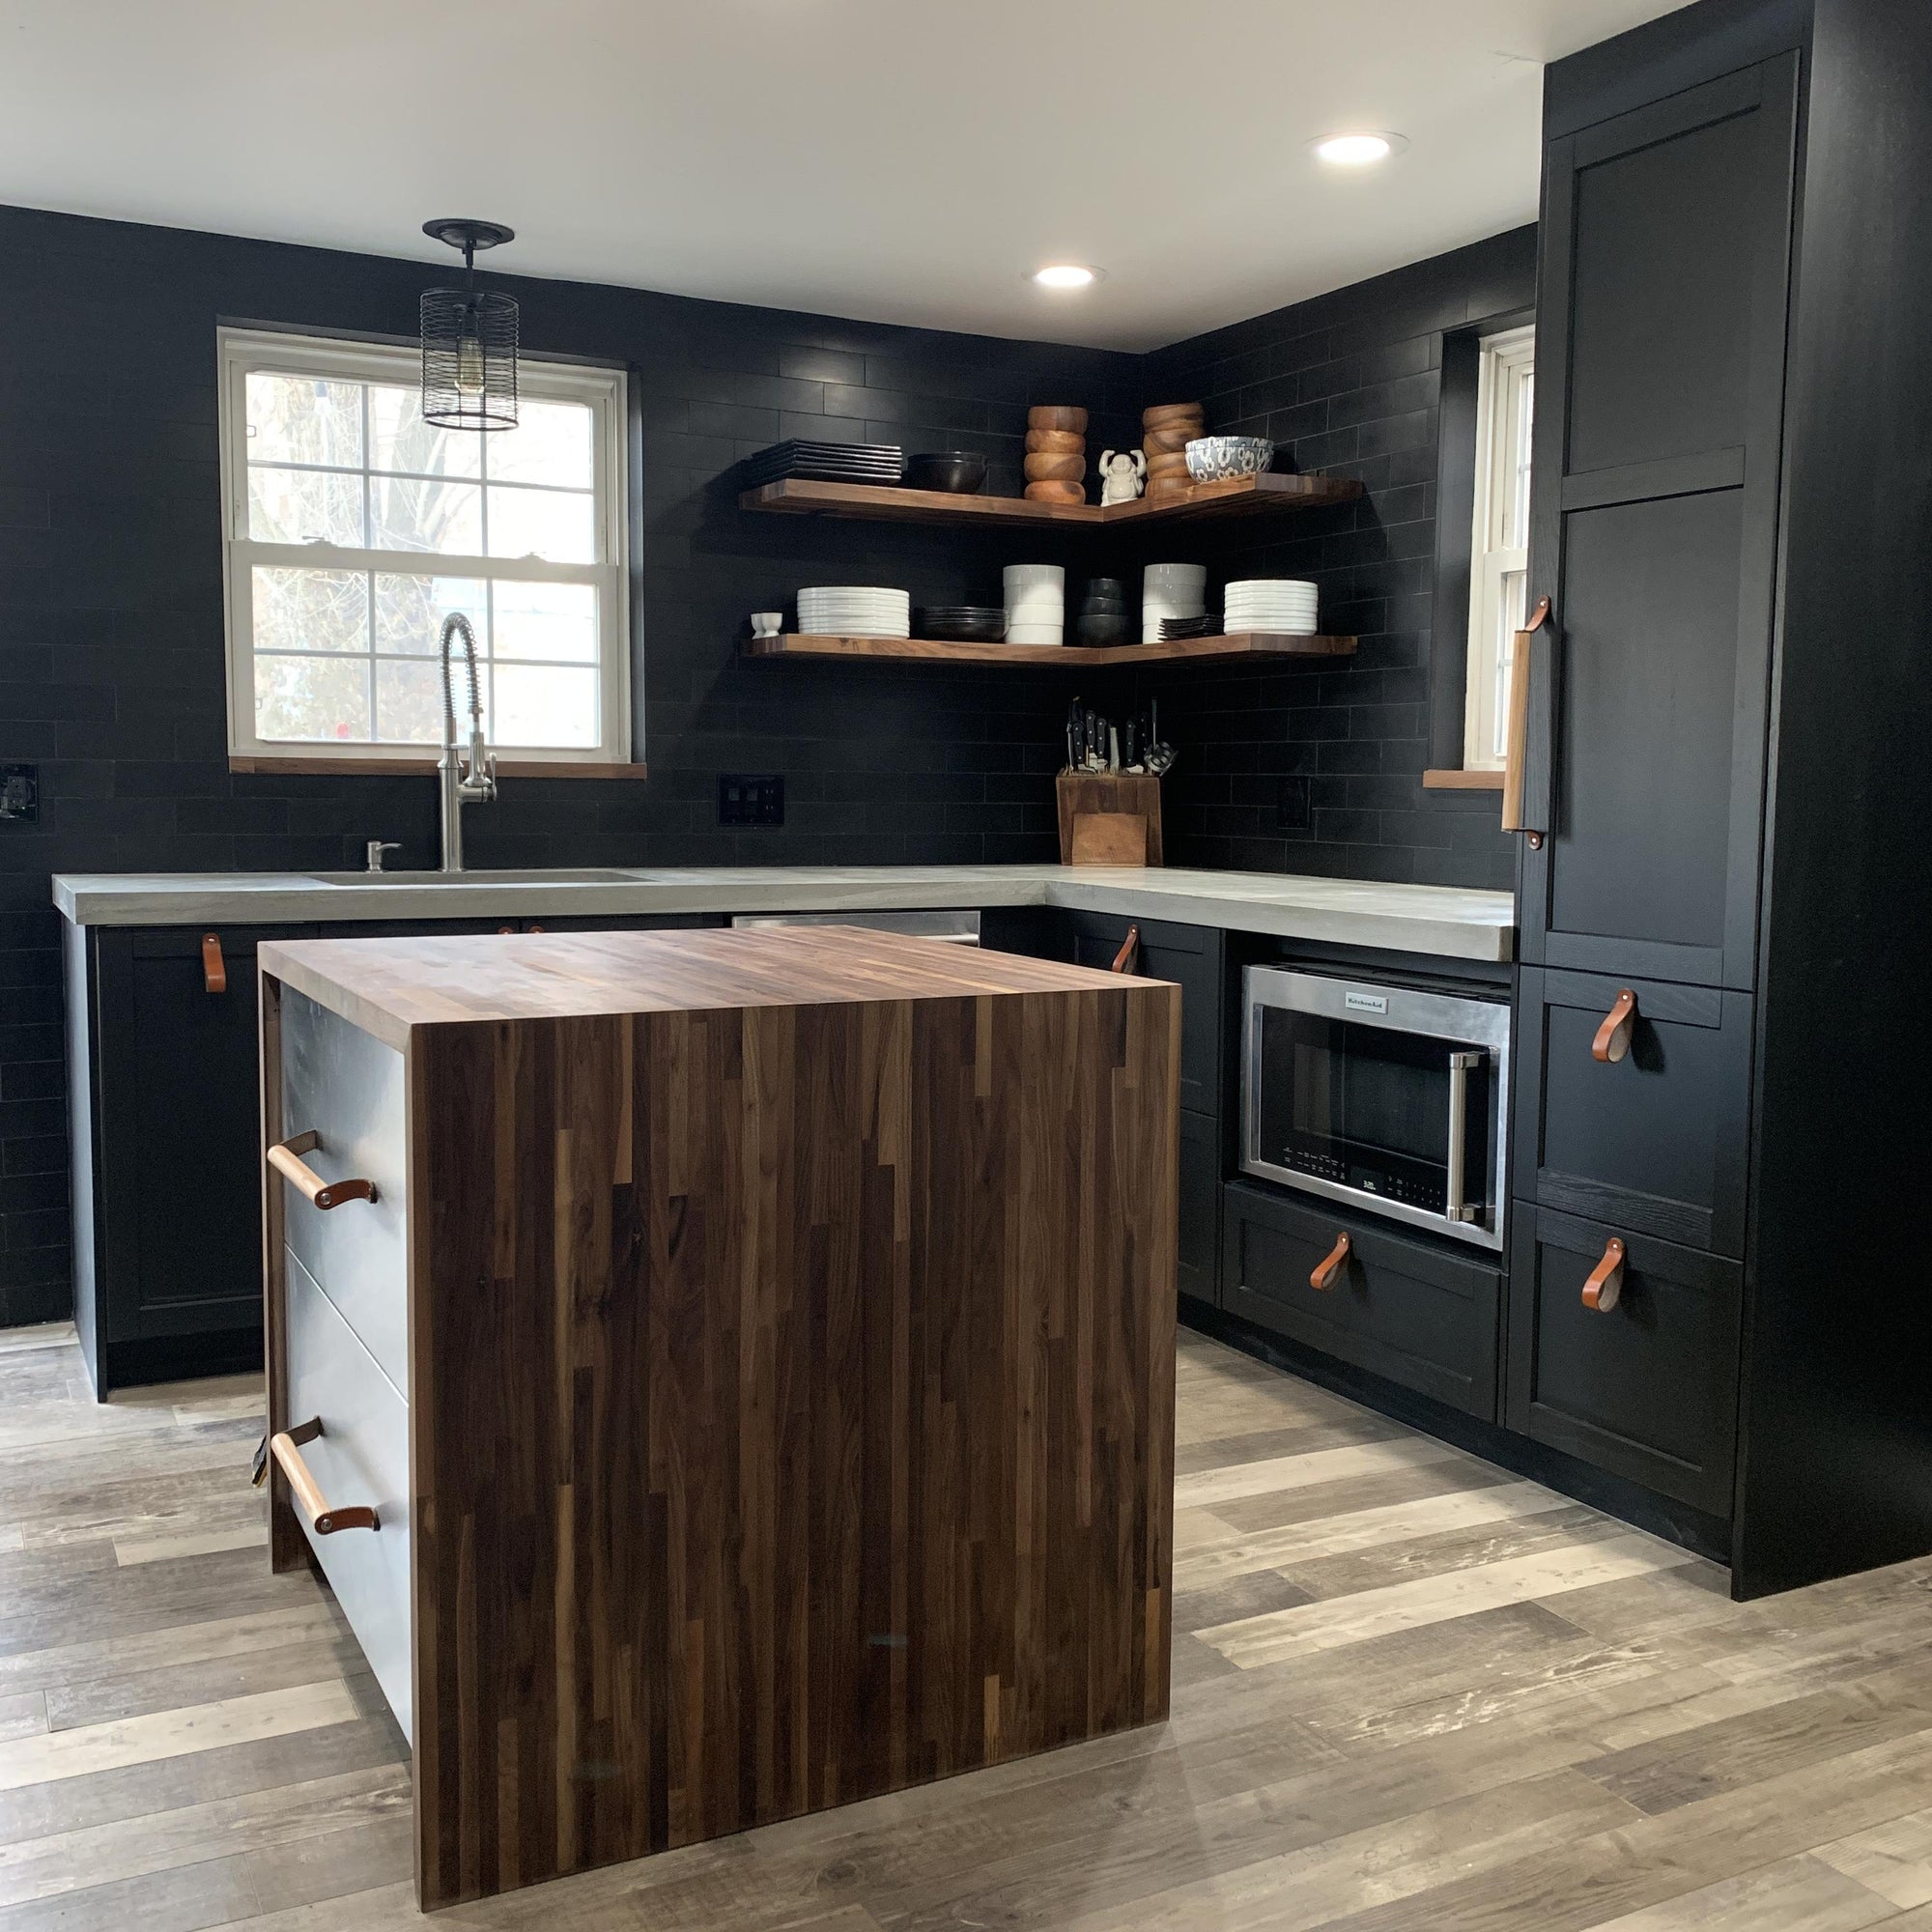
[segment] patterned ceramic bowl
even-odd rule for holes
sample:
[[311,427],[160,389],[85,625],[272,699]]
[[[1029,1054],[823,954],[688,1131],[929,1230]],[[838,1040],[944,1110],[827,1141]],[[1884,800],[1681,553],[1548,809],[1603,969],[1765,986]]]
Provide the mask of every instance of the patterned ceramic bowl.
[[1197,483],[1252,476],[1266,470],[1272,459],[1275,445],[1266,439],[1237,436],[1212,436],[1190,440],[1185,446],[1186,467],[1190,475]]

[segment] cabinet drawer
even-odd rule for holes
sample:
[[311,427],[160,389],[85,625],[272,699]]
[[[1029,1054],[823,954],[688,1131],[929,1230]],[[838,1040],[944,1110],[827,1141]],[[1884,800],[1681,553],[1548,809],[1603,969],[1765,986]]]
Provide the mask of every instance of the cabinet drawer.
[[[1705,988],[1525,967],[1521,975],[1521,1036],[1516,1102],[1517,1192],[1539,1205],[1735,1258],[1743,1254],[1752,1007],[1748,996]],[[1625,988],[1635,994],[1635,1013],[1624,1058],[1606,1063],[1593,1058],[1592,1041]]]
[[380,1526],[317,1536],[303,1524],[312,1548],[402,1729],[412,1735],[409,1415],[407,1405],[292,1251],[287,1256],[288,1412],[291,1426],[319,1418],[324,1433],[302,1446],[301,1457],[329,1504],[372,1505]]
[[[1511,1429],[1720,1518],[1730,1513],[1737,1404],[1741,1267],[1736,1264],[1613,1226],[1542,1209],[1517,1215],[1511,1280],[1506,1420]],[[1627,1255],[1619,1299],[1607,1313],[1585,1307],[1581,1291],[1613,1236],[1625,1240]]]
[[1179,1115],[1178,1284],[1179,1292],[1212,1304],[1217,1298],[1220,1247],[1221,1173],[1218,1122],[1212,1117],[1184,1112]]
[[[1485,1419],[1496,1419],[1500,1270],[1392,1234],[1360,1215],[1314,1210],[1237,1182],[1225,1188],[1222,1305],[1252,1321]],[[1331,1288],[1318,1292],[1310,1280],[1346,1233],[1351,1248]]]
[[286,1241],[399,1392],[408,1388],[406,1217],[408,1185],[404,1060],[399,1052],[292,988],[283,988],[281,1012],[284,1133],[290,1137],[314,1130],[321,1145],[301,1157],[327,1181],[361,1176],[376,1183],[374,1200],[350,1200],[327,1211],[316,1209],[294,1185],[285,1183]]

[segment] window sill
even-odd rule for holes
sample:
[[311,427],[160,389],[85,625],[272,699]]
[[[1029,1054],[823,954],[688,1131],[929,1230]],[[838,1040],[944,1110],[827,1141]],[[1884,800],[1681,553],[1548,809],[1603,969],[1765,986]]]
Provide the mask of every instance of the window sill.
[[1423,788],[1433,790],[1484,790],[1500,792],[1505,786],[1505,774],[1501,770],[1434,769],[1423,772]]
[[[242,774],[305,776],[434,776],[438,765],[435,757],[318,757],[298,753],[285,755],[269,753],[230,753],[229,771]],[[646,780],[647,766],[641,763],[501,758],[497,765],[497,777],[508,778]]]

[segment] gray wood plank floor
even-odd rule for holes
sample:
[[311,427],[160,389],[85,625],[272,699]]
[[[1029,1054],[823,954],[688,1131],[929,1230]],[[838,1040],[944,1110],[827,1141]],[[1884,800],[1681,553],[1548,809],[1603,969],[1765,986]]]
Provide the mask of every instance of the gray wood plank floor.
[[[1932,1561],[1738,1607],[1713,1566],[1312,1387],[1185,1334],[1179,1372],[1175,1700],[1168,1724],[440,1915],[443,1924],[583,1932],[912,1932],[943,1927],[1142,1932],[1320,1927],[1674,1932],[1932,1926]],[[272,1577],[247,1467],[262,1417],[256,1378],[146,1390],[96,1406],[69,1332],[0,1332],[0,1930],[368,1932],[412,1924],[407,1752],[328,1597],[309,1577]]]

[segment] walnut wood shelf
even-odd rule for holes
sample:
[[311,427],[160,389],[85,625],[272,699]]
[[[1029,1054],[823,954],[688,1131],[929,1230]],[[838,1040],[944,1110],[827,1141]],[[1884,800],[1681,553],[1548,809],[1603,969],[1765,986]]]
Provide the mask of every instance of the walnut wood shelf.
[[782,479],[741,494],[739,503],[746,510],[949,525],[1007,525],[1089,527],[1123,524],[1157,524],[1245,516],[1317,507],[1355,499],[1364,488],[1357,479],[1267,472],[1259,476],[1194,485],[1182,491],[1109,506],[1046,502],[1001,496],[974,496],[800,478]]
[[761,658],[787,657],[853,658],[1054,668],[1070,670],[1176,661],[1219,662],[1264,658],[1352,656],[1356,638],[1276,634],[1242,634],[1108,647],[1050,646],[840,636],[789,634],[772,639],[752,639],[744,644],[745,655]]

